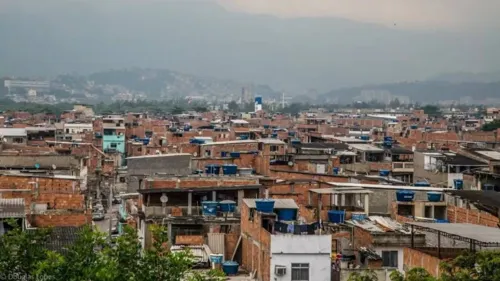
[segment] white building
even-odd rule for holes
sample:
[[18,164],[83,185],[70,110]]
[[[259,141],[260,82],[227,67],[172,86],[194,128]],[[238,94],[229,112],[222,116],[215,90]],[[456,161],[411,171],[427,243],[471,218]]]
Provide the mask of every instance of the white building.
[[271,253],[270,280],[274,280],[278,281],[282,280],[321,281],[331,281],[331,262],[332,240],[331,235],[304,235],[282,234],[276,235],[271,235],[271,240],[270,247]]

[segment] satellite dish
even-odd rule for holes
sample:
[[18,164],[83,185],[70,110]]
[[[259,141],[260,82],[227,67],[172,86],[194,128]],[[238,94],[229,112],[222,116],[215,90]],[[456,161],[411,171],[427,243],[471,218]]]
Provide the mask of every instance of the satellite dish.
[[289,161],[288,164],[288,166],[292,167],[294,164],[292,161]]
[[163,203],[167,203],[168,201],[168,197],[165,195],[163,195],[160,197],[160,201]]
[[55,170],[56,170],[57,166],[54,164],[52,164],[52,169]]
[[195,157],[197,157],[198,153],[197,155],[197,152],[194,152],[193,155]]
[[36,169],[39,169],[40,168],[40,164],[38,163],[37,163],[34,165]]

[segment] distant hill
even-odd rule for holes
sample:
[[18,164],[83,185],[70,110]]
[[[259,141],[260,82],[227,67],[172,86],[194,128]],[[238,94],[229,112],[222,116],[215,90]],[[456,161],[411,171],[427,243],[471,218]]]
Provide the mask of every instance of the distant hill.
[[286,18],[230,12],[210,0],[186,1],[131,1],[91,0],[79,1],[57,0],[0,0],[0,75],[31,76],[53,76],[74,71],[85,74],[108,69],[136,67],[174,70],[199,76],[263,83],[292,95],[311,88],[324,92],[330,89],[369,84],[391,83],[416,79],[423,80],[433,74],[472,69],[483,70],[495,69],[500,63],[500,38],[497,30],[450,32],[435,30],[408,30],[335,18]]
[[465,72],[445,73],[437,75],[426,80],[430,81],[436,81],[456,83],[473,82],[485,83],[494,82],[500,81],[500,71],[496,72],[480,73]]
[[207,98],[215,97],[220,99],[231,97],[237,100],[241,95],[242,88],[245,87],[248,91],[254,95],[260,95],[266,98],[274,98],[279,97],[279,93],[276,92],[268,86],[206,77],[201,77],[168,70],[156,69],[147,69],[136,68],[132,69],[110,70],[91,74],[87,76],[67,75],[60,75],[53,81],[60,85],[64,85],[73,90],[79,91],[84,89],[88,92],[92,93],[97,89],[101,89],[107,87],[117,86],[128,92],[143,94],[152,99],[169,98],[192,96],[203,96]]
[[333,90],[320,96],[318,100],[325,101],[337,100],[340,103],[351,103],[361,98],[363,93],[385,93],[395,97],[400,96],[404,96],[409,97],[411,101],[423,103],[432,103],[449,100],[469,100],[469,102],[483,103],[494,102],[500,102],[500,82],[492,82],[488,83],[474,82],[455,83],[439,81],[424,81],[422,82],[411,82],[387,84],[365,86],[361,87],[356,87]]

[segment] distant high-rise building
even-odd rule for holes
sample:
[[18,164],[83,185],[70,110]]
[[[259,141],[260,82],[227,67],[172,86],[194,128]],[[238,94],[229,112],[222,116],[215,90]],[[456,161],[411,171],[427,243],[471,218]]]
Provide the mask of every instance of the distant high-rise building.
[[257,112],[262,110],[262,97],[260,96],[256,96],[255,99],[255,107],[254,111]]

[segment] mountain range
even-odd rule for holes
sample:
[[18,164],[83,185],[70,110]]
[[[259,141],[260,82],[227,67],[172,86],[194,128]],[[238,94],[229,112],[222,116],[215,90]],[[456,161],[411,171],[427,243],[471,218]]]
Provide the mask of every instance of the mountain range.
[[439,73],[461,72],[492,72],[500,65],[500,38],[496,30],[451,32],[436,30],[407,30],[334,18],[287,18],[230,12],[211,0],[199,1],[184,1],[44,0],[1,0],[0,7],[0,75],[53,77],[61,73],[77,72],[84,75],[107,69],[120,69],[133,67],[167,69],[196,76],[268,85],[274,89],[297,95],[313,92],[323,93],[335,89],[365,85],[424,80]]

